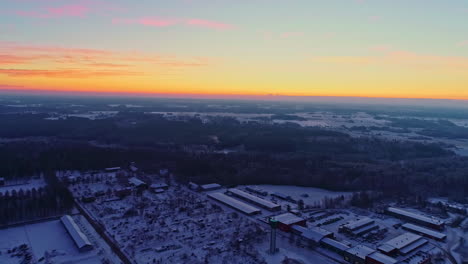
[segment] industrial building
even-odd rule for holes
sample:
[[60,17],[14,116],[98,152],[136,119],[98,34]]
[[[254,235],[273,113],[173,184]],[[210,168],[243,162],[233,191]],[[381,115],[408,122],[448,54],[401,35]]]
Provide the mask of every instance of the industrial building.
[[308,243],[309,246],[314,247],[318,245],[322,239],[327,238],[331,239],[334,238],[334,233],[319,227],[314,227],[308,228],[301,226],[296,225],[291,228],[291,232],[300,236],[301,239]]
[[261,189],[257,187],[248,187],[250,186],[246,187],[246,190],[253,193],[264,196],[268,196],[268,192],[263,190],[264,189]]
[[250,194],[241,190],[237,189],[229,189],[228,192],[230,193],[234,196],[250,202],[258,206],[268,210],[271,211],[280,211],[282,206],[269,201]]
[[340,227],[339,231],[341,232],[345,232],[355,236],[360,236],[377,229],[379,229],[379,225],[375,225],[375,221],[369,218],[364,218],[347,224]]
[[402,226],[403,229],[429,238],[441,241],[445,240],[447,236],[445,234],[438,232],[422,227],[412,224],[407,223]]
[[239,211],[247,215],[251,215],[260,214],[261,210],[257,208],[247,204],[239,200],[233,198],[222,193],[218,192],[219,193],[214,193],[208,194],[208,198],[209,197],[213,199]]
[[366,264],[394,264],[398,262],[397,260],[393,258],[378,252],[374,252],[366,257]]
[[271,196],[279,199],[287,201],[292,203],[296,203],[298,202],[289,196],[282,193],[276,192],[275,192],[271,194]]
[[143,181],[135,177],[133,177],[128,179],[130,185],[131,185],[137,188],[141,188],[143,189],[148,187],[148,185]]
[[121,167],[111,167],[109,168],[108,168],[103,169],[107,172],[116,172],[121,170]]
[[221,189],[221,185],[220,185],[216,183],[212,183],[210,184],[200,185],[200,190],[203,191],[209,191]]
[[347,232],[351,232],[359,229],[363,227],[368,226],[375,223],[375,221],[367,217],[347,224],[341,227],[343,231]]
[[366,260],[367,256],[377,251],[373,249],[363,245],[359,245],[349,249],[344,252],[344,259],[349,262],[355,264],[366,264]]
[[341,255],[344,255],[344,252],[350,248],[349,246],[343,243],[337,241],[333,239],[326,237],[320,241],[320,245],[325,248]]
[[382,245],[378,247],[379,251],[387,255],[392,256],[399,254],[406,255],[415,250],[428,243],[428,241],[420,236],[409,232],[403,234],[388,241]]
[[301,226],[306,227],[306,220],[293,214],[289,213],[285,213],[277,216],[275,216],[272,218],[278,222],[278,228],[283,231],[287,232],[291,232],[292,228],[292,226],[297,225]]
[[154,190],[159,189],[167,190],[169,188],[168,184],[164,183],[154,183],[156,184],[151,184],[150,187],[150,189]]
[[430,217],[415,213],[411,212],[399,208],[391,207],[390,207],[386,210],[388,214],[389,214],[402,219],[418,224],[431,228],[441,230],[444,228],[444,222],[440,219],[434,217]]
[[89,251],[93,249],[92,245],[88,239],[85,234],[82,233],[80,229],[76,224],[72,217],[70,215],[66,215],[60,218],[61,221],[68,233],[70,235],[78,249],[81,252]]

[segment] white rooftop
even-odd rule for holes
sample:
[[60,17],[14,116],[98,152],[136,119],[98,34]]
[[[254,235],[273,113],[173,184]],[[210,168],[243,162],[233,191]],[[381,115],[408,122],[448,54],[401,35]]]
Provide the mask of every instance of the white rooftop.
[[208,196],[212,198],[228,205],[234,208],[247,214],[258,213],[256,212],[261,212],[261,210],[257,208],[238,200],[219,192],[215,193],[208,194]]
[[237,189],[229,189],[228,191],[239,196],[243,198],[251,201],[261,205],[270,209],[276,208],[280,206],[280,205],[274,203],[269,201],[250,194],[241,190]]
[[438,225],[443,224],[443,221],[440,219],[434,217],[430,217],[415,213],[398,208],[393,207],[389,207],[387,210],[390,212],[405,216],[411,218],[415,219],[428,223]]
[[277,216],[274,216],[273,219],[276,220],[281,223],[288,225],[294,224],[298,222],[304,221],[304,219],[297,216],[293,214],[289,213],[285,213]]
[[79,249],[80,249],[86,246],[92,246],[92,245],[86,236],[81,231],[73,219],[70,215],[66,215],[62,217],[61,216],[61,221]]
[[385,244],[391,247],[398,249],[400,249],[414,243],[422,238],[421,236],[411,233],[407,232],[386,242]]

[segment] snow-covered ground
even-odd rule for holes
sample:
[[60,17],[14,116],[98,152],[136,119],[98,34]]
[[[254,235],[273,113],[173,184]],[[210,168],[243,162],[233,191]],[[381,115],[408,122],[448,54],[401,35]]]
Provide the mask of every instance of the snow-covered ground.
[[344,196],[348,196],[352,194],[348,192],[338,192],[330,191],[323,189],[316,188],[310,187],[288,186],[282,185],[252,185],[252,187],[256,187],[265,191],[271,194],[272,193],[276,192],[284,194],[296,200],[302,199],[305,204],[312,205],[315,203],[320,203],[325,197],[332,198],[338,197],[343,195]]
[[32,256],[32,263],[39,263],[48,257],[51,263],[61,263],[76,264],[80,263],[93,264],[101,264],[101,258],[96,250],[84,253],[80,253],[76,247],[73,241],[59,219],[51,221],[0,230],[0,263],[5,264],[20,264],[23,258],[13,255],[19,252],[17,248],[14,253],[8,253],[8,251],[18,247],[23,244],[27,245]]
[[[21,190],[25,191],[34,189],[35,188],[36,190],[42,187],[45,187],[46,185],[45,181],[42,179],[31,179],[26,182],[19,184],[10,185],[0,186],[0,193],[4,193],[8,192],[11,194],[12,191],[15,190],[18,192]],[[8,185],[11,182],[7,182]]]

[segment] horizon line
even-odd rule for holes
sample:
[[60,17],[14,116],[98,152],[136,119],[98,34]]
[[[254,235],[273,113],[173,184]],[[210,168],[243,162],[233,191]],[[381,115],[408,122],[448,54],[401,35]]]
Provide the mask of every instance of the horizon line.
[[468,98],[457,98],[443,97],[439,98],[429,97],[418,97],[378,96],[348,95],[305,95],[269,94],[246,94],[224,93],[176,93],[140,92],[101,91],[73,90],[49,89],[34,89],[2,88],[0,85],[0,93],[4,93],[22,95],[56,95],[81,96],[104,97],[110,96],[113,97],[122,97],[126,96],[139,97],[164,98],[176,98],[180,99],[184,98],[189,99],[232,99],[255,100],[260,100],[303,99],[318,99],[322,98],[327,99],[372,99],[395,100],[410,100],[433,101],[468,102]]

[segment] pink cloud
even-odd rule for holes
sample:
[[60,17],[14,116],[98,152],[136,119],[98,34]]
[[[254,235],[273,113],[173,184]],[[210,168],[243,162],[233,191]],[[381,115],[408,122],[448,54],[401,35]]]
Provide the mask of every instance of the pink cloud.
[[232,25],[219,22],[201,19],[187,19],[169,18],[147,17],[135,19],[121,19],[117,18],[112,20],[112,24],[137,24],[146,26],[157,27],[165,27],[177,25],[181,25],[194,26],[212,29],[221,30],[228,30],[236,28]]
[[91,78],[100,77],[121,76],[125,76],[144,75],[140,72],[125,71],[121,70],[100,70],[78,69],[55,69],[51,70],[33,69],[0,69],[0,74],[5,75],[12,77],[36,77],[59,78]]
[[51,7],[42,9],[39,11],[16,11],[16,14],[21,16],[39,18],[46,18],[69,17],[83,17],[87,15],[91,10],[90,8],[84,5],[65,5],[67,6],[55,7]]
[[231,25],[214,21],[207,20],[201,19],[188,19],[184,22],[188,25],[196,26],[214,29],[221,30],[227,30],[235,28],[233,27],[235,26]]
[[178,20],[174,19],[155,18],[151,17],[143,17],[145,18],[133,19],[113,19],[112,22],[114,24],[138,24],[146,26],[159,27],[165,27],[174,25],[178,23]]
[[281,38],[287,38],[300,37],[304,36],[304,32],[286,32],[281,34]]
[[457,44],[458,47],[463,47],[468,46],[468,40],[464,41],[462,41],[458,43]]

